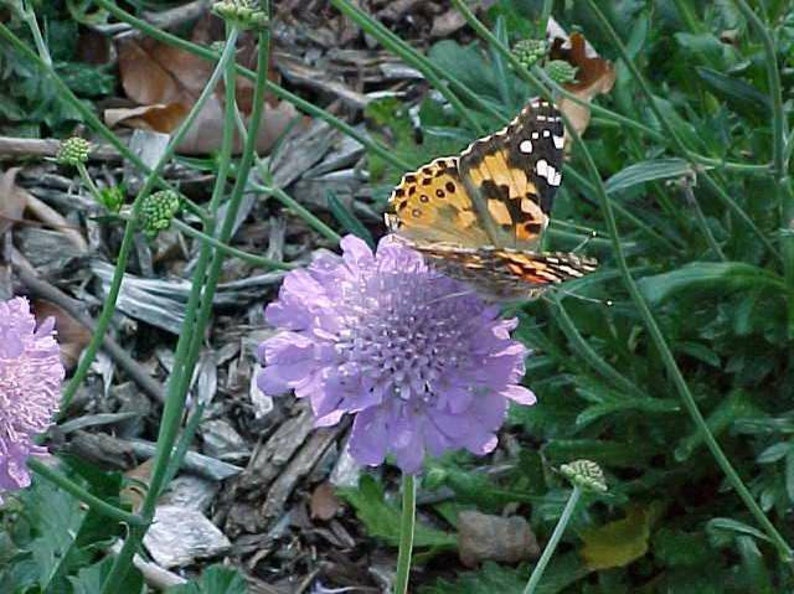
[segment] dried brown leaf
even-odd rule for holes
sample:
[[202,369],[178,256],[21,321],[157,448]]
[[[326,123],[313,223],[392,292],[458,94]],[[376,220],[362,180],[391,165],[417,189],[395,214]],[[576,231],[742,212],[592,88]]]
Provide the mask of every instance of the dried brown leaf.
[[[166,133],[174,132],[207,84],[213,68],[211,63],[188,52],[150,39],[129,38],[119,44],[119,62],[122,85],[128,97],[142,106],[130,109],[109,109],[104,113],[108,125],[122,124],[126,126]],[[207,154],[220,148],[223,130],[223,87],[219,85],[203,106],[191,128],[178,146],[177,151],[184,154]],[[258,131],[256,147],[257,151],[263,153],[269,150],[298,114],[293,105],[269,98],[263,121]],[[242,114],[248,115],[252,109],[253,86],[250,80],[239,77],[235,91]],[[242,149],[242,142],[236,134],[233,151],[238,154]],[[252,55],[249,47],[241,51],[241,59],[246,60]],[[272,76],[277,76],[276,70],[271,69]]]
[[340,509],[341,505],[339,500],[334,493],[334,489],[330,482],[326,481],[317,486],[312,494],[310,502],[311,518],[326,521],[332,519]]
[[[591,102],[596,95],[610,93],[616,79],[616,73],[611,62],[598,56],[580,33],[573,33],[567,40],[569,47],[564,47],[567,41],[559,36],[553,40],[550,55],[551,60],[563,60],[578,68],[574,82],[563,85],[569,91],[585,102]],[[584,134],[590,120],[590,108],[563,97],[558,102],[559,109],[568,117],[578,134]]]
[[189,110],[183,103],[171,103],[169,104],[157,104],[141,106],[130,108],[112,108],[105,110],[104,115],[106,124],[111,127],[122,125],[133,128],[153,131],[167,134],[177,128],[187,114]]
[[71,369],[76,365],[83,350],[91,340],[91,332],[66,311],[57,305],[49,301],[37,299],[33,303],[37,322],[41,323],[49,317],[54,317],[61,357],[62,362],[67,369]]

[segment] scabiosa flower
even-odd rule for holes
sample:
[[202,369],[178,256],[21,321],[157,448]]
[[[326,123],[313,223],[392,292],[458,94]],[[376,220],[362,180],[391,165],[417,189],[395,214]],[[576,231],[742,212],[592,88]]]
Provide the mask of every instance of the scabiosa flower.
[[278,300],[267,306],[266,321],[283,331],[263,342],[258,351],[265,368],[257,378],[259,388],[267,394],[278,394],[293,389],[298,398],[309,398],[319,427],[336,424],[347,412],[355,415],[350,444],[351,455],[361,464],[378,465],[391,453],[404,473],[418,473],[426,454],[437,456],[447,450],[465,448],[480,456],[493,450],[497,442],[495,432],[502,425],[510,399],[528,405],[536,402],[533,393],[518,384],[523,375],[526,347],[508,336],[518,321],[499,319],[497,306],[489,305],[462,284],[430,269],[419,254],[390,237],[382,239],[375,254],[359,239],[349,235],[342,240],[343,255],[324,254],[306,269],[292,271],[285,277]]
[[47,429],[60,400],[60,387],[66,372],[60,360],[59,348],[54,338],[54,318],[49,318],[37,328],[35,319],[25,298],[18,297],[0,303],[0,492],[27,487],[31,483],[26,464],[27,457],[45,455],[47,449],[34,443],[33,437]]

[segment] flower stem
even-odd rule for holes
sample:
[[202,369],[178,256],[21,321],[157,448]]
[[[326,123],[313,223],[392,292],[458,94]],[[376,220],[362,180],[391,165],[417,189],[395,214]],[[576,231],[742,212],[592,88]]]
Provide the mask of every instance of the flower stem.
[[398,560],[394,594],[406,594],[408,587],[415,526],[416,504],[416,486],[414,476],[409,474],[404,474],[402,485],[402,512]]
[[567,526],[579,500],[582,492],[580,486],[574,485],[572,492],[564,508],[561,516],[538,562],[533,570],[531,575],[525,588],[522,594],[534,594],[545,570],[554,553],[559,542]]

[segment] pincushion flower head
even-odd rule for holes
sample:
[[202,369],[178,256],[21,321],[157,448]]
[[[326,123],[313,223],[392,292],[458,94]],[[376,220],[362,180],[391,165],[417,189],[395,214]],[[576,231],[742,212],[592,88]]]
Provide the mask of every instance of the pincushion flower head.
[[34,436],[45,431],[49,426],[60,401],[60,389],[65,373],[60,357],[58,345],[54,337],[54,319],[50,318],[36,328],[36,321],[25,298],[18,297],[0,303],[0,492],[23,488],[31,483],[26,464],[27,457],[46,454],[46,449],[34,443]]
[[428,268],[420,255],[388,236],[381,241],[375,254],[359,239],[349,235],[342,240],[343,255],[324,254],[306,269],[292,271],[286,276],[278,300],[266,307],[266,320],[282,331],[260,345],[259,356],[265,367],[257,379],[259,388],[268,395],[293,390],[298,398],[309,398],[318,426],[334,425],[347,413],[355,415],[350,442],[351,455],[361,464],[378,465],[391,453],[405,473],[418,473],[426,454],[436,456],[448,450],[463,448],[480,455],[490,452],[497,444],[495,432],[502,425],[510,399],[523,404],[533,404],[536,396],[518,384],[524,373],[525,346],[509,337],[518,322],[498,318],[498,308],[485,303],[462,284]]

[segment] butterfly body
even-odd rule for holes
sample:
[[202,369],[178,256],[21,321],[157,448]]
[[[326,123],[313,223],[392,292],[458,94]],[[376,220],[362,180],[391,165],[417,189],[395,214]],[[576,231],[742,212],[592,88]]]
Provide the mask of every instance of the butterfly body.
[[560,184],[563,157],[564,129],[559,112],[548,102],[537,100],[530,103],[502,130],[474,142],[458,156],[440,158],[403,177],[401,183],[393,190],[385,217],[388,228],[429,259],[433,265],[448,275],[468,283],[484,295],[500,300],[513,300],[533,297],[548,286],[592,272],[597,266],[596,260],[568,253],[539,251],[542,236],[548,224],[554,195]]

